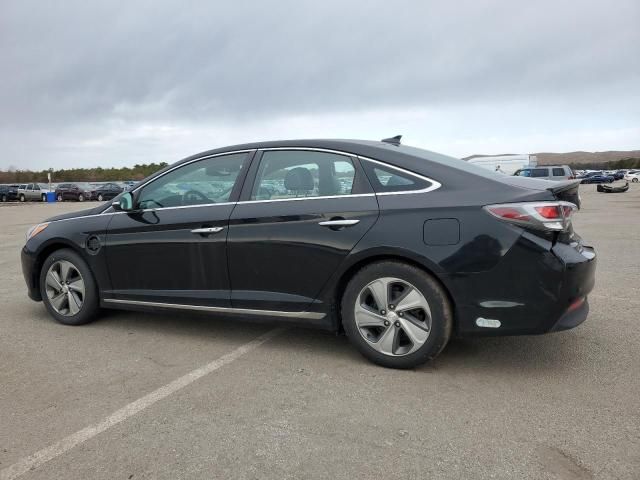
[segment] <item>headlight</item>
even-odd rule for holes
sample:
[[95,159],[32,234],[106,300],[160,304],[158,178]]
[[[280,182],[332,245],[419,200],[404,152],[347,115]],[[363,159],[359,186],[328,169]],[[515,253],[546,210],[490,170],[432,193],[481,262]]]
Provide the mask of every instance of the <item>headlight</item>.
[[26,241],[34,237],[48,227],[49,223],[42,223],[34,226],[29,229],[26,235]]

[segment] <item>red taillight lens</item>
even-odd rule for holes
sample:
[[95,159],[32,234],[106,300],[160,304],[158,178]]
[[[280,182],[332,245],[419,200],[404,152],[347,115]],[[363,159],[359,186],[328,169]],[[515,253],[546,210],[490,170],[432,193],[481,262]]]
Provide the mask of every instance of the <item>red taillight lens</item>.
[[574,204],[563,201],[557,201],[555,202],[527,202],[493,205],[489,205],[484,207],[490,214],[502,220],[520,225],[526,227],[542,230],[553,231],[562,231],[567,229],[570,224],[570,218],[573,212],[577,208]]
[[559,205],[555,206],[546,206],[534,207],[537,212],[543,217],[547,219],[562,219],[562,207]]

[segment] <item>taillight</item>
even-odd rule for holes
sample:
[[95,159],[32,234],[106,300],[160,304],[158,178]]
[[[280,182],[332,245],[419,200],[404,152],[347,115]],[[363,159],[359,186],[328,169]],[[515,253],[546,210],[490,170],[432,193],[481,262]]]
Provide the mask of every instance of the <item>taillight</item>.
[[560,231],[567,230],[570,224],[572,214],[578,208],[575,204],[564,201],[557,201],[555,202],[527,202],[491,205],[485,206],[484,209],[494,216],[505,221],[523,226],[542,230],[555,231]]

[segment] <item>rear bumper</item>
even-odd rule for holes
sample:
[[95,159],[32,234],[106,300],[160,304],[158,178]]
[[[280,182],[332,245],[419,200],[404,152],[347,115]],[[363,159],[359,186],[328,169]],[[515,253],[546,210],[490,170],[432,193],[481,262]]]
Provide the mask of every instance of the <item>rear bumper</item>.
[[[569,329],[578,326],[587,318],[589,307],[586,298],[595,285],[596,255],[594,249],[574,243],[570,245],[557,242],[554,246],[525,233],[497,266],[490,271],[449,279],[449,284],[454,285],[453,298],[465,298],[464,302],[456,304],[456,327],[459,336],[492,336],[538,334]],[[480,321],[481,325],[476,324],[478,318],[496,320],[500,323]]]
[[28,297],[35,301],[41,301],[42,299],[38,283],[38,278],[36,278],[35,259],[24,247],[21,253],[21,265],[23,274],[27,287]]

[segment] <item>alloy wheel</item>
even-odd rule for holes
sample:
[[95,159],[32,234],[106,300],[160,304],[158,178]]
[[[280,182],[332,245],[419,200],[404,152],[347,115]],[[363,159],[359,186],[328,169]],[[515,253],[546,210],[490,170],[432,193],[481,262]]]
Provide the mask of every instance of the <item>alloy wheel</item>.
[[98,197],[98,201],[103,201],[103,197],[102,194],[99,194]]
[[58,260],[50,266],[46,276],[46,294],[49,302],[56,312],[64,316],[72,316],[77,314],[82,308],[85,297],[85,283],[78,269],[70,262],[66,260]]
[[431,310],[425,297],[417,288],[405,281],[397,278],[385,277],[371,282],[362,289],[357,298],[354,312],[356,324],[359,332],[372,348],[383,354],[391,356],[402,356],[415,352],[425,343],[429,336],[431,329]]

